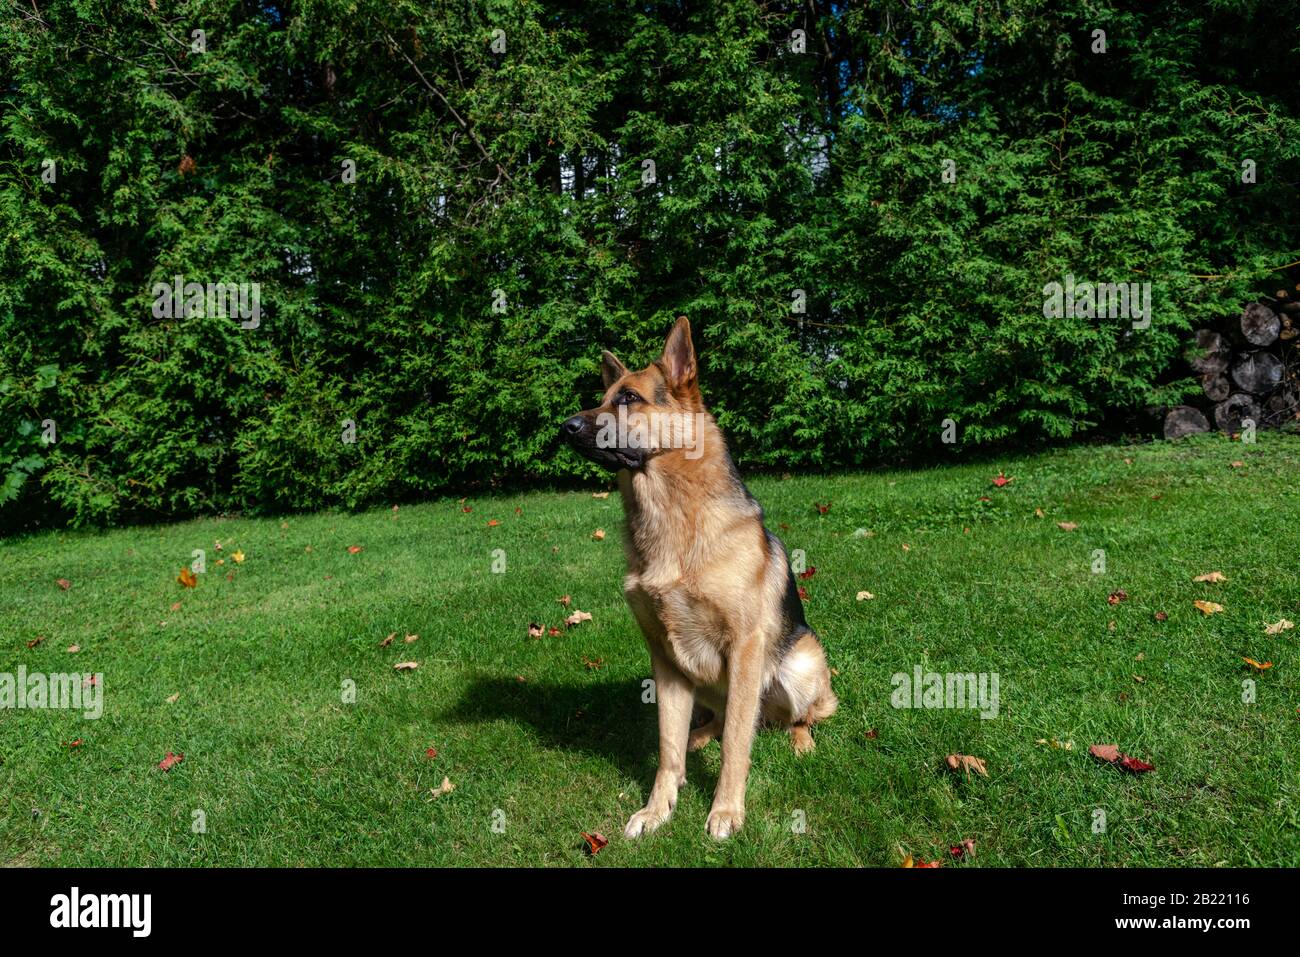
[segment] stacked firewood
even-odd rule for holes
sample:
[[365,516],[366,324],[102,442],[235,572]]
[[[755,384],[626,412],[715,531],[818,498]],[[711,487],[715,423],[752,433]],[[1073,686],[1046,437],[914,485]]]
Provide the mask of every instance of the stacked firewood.
[[1248,419],[1258,428],[1277,427],[1300,416],[1300,284],[1294,293],[1280,289],[1268,304],[1252,303],[1220,324],[1220,328],[1198,329],[1184,356],[1199,380],[1204,399],[1195,404],[1177,406],[1167,412],[1164,423],[1164,436],[1171,439],[1216,428],[1229,433],[1239,432]]

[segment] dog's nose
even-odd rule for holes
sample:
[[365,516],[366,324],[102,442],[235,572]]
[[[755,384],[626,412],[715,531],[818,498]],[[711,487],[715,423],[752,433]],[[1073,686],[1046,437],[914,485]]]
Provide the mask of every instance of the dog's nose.
[[562,428],[563,433],[569,436],[575,436],[583,430],[585,420],[579,415],[570,418],[563,423]]

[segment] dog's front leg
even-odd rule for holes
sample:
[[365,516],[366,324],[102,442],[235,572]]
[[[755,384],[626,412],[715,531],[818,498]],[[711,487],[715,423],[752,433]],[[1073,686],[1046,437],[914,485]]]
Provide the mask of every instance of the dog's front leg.
[[694,688],[683,674],[660,652],[652,650],[652,663],[658,711],[659,735],[659,764],[651,793],[645,807],[630,817],[624,832],[626,837],[633,838],[654,830],[670,817],[676,805],[678,790],[685,780],[685,757],[694,697]]
[[751,748],[760,709],[763,656],[763,644],[756,635],[733,649],[728,661],[728,685],[722,745],[722,766],[710,814],[706,825],[708,833],[717,840],[727,838],[742,828],[745,814],[744,802]]

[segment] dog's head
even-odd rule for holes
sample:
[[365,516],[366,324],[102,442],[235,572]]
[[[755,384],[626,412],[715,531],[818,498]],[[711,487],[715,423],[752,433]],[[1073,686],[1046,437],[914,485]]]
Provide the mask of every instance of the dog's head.
[[606,391],[600,406],[582,411],[563,422],[561,434],[579,453],[610,469],[640,469],[656,456],[673,449],[686,449],[687,457],[696,457],[701,437],[700,424],[703,408],[698,387],[696,359],[688,319],[680,316],[668,335],[660,358],[642,370],[631,372],[609,350],[602,353],[601,372]]

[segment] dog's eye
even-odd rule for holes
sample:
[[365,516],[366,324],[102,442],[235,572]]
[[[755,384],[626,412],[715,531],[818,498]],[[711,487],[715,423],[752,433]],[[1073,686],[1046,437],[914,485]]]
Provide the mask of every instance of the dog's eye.
[[627,405],[643,401],[635,392],[625,391],[620,394],[616,400],[616,404]]

